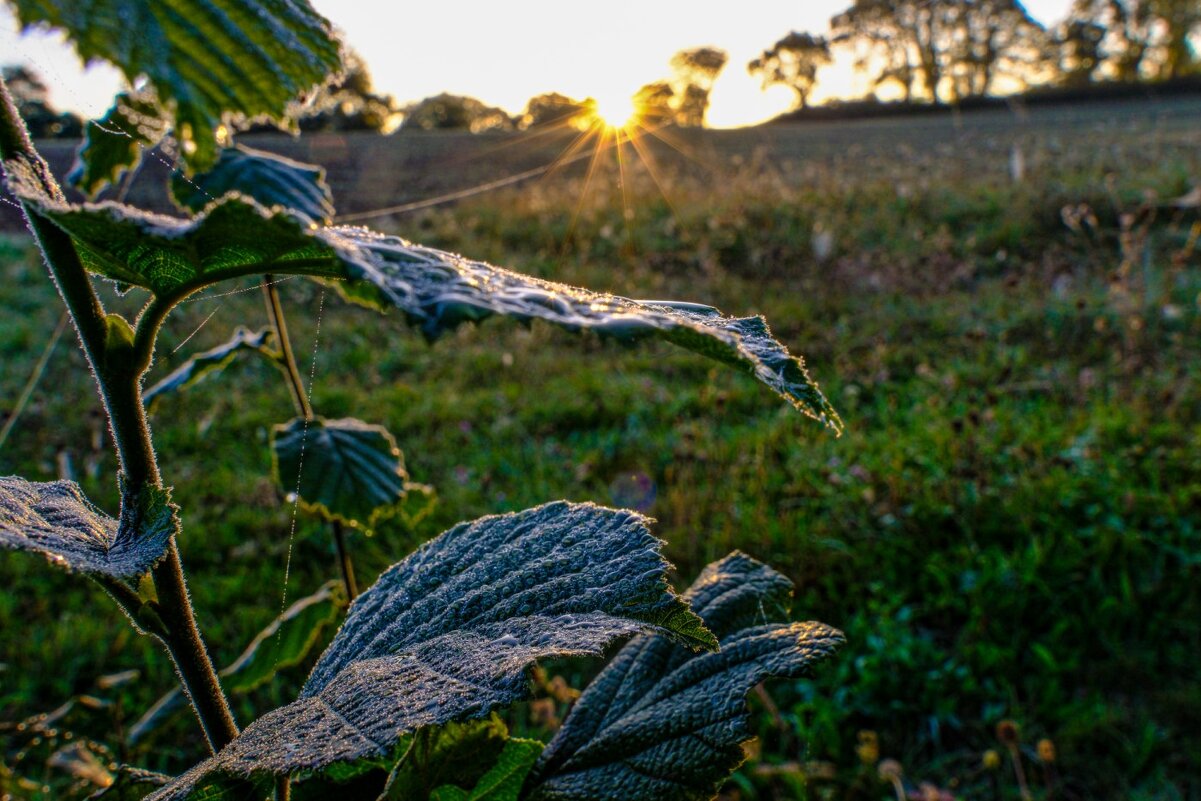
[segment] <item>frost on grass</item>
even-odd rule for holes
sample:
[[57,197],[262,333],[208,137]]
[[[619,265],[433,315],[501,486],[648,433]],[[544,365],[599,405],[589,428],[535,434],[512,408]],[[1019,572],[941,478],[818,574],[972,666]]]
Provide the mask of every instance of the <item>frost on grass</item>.
[[719,653],[693,654],[658,635],[644,635],[630,642],[583,693],[559,732],[543,752],[526,782],[524,797],[537,801],[585,801],[598,798],[621,798],[630,801],[702,801],[714,796],[720,784],[745,758],[740,744],[751,738],[745,696],[756,684],[770,677],[796,677],[806,674],[811,665],[829,656],[842,641],[841,633],[820,623],[787,623],[787,606],[792,584],[775,570],[737,552],[706,568],[685,597],[721,642]]
[[76,483],[65,481],[38,483],[11,476],[0,478],[0,547],[42,554],[51,563],[72,571],[119,579],[133,578],[149,570],[165,553],[176,526],[173,508],[164,489],[145,488],[135,497],[127,494],[121,521],[114,520],[89,503]]
[[300,274],[339,282],[349,298],[384,309],[396,308],[431,340],[465,322],[499,316],[523,321],[542,320],[572,331],[587,331],[622,340],[661,338],[726,364],[748,371],[795,407],[838,433],[843,423],[806,370],[803,360],[791,354],[771,333],[763,317],[730,317],[711,307],[671,301],[638,301],[547,281],[360,228],[318,226],[305,217],[279,209],[269,210],[248,199],[232,194],[189,221],[170,218],[111,203],[70,205],[46,196],[36,178],[44,166],[11,159],[5,166],[11,191],[36,206],[74,239],[88,270],[125,284],[144,287],[161,296],[180,297],[217,281],[257,274]]
[[584,504],[556,502],[519,513],[487,517],[454,527],[385,572],[374,586],[355,601],[345,622],[311,674],[297,701],[261,717],[220,753],[183,776],[153,799],[178,799],[226,784],[226,776],[257,776],[307,770],[389,753],[401,736],[425,726],[480,717],[528,695],[527,667],[540,658],[597,655],[614,639],[654,629],[666,640],[692,648],[714,647],[717,641],[667,584],[659,540],[652,537],[642,515]]

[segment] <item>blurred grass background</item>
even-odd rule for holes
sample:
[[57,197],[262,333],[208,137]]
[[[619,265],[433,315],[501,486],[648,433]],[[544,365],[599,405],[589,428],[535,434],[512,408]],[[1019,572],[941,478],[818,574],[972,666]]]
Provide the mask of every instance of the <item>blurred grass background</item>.
[[[761,734],[730,798],[884,798],[892,792],[863,758],[861,731],[875,732],[881,756],[898,758],[908,775],[970,798],[1018,797],[1012,773],[981,768],[1002,719],[1021,723],[1026,771],[1037,795],[1067,798],[1200,798],[1201,658],[1201,282],[1197,206],[1176,202],[1201,182],[1201,103],[1179,100],[1001,114],[689,133],[650,147],[654,176],[627,146],[622,170],[607,152],[590,180],[579,163],[545,178],[442,207],[375,220],[373,227],[540,276],[625,295],[709,302],[732,314],[764,313],[777,336],[802,355],[849,426],[836,440],[747,378],[668,346],[623,347],[550,329],[489,322],[428,345],[402,322],[344,304],[333,291],[296,278],[281,284],[303,373],[313,369],[318,413],[384,423],[400,440],[412,478],[437,488],[435,511],[414,527],[394,522],[351,540],[362,583],[455,521],[563,498],[637,507],[656,518],[681,584],[734,547],[772,564],[797,581],[795,613],[844,628],[849,644],[809,682],[774,684],[753,699]],[[267,431],[293,414],[285,386],[270,366],[249,359],[158,406],[152,419],[162,466],[186,522],[181,546],[200,620],[218,664],[227,664],[279,610],[289,560],[288,599],[311,592],[338,573],[327,533],[314,519],[293,515],[271,484]],[[67,773],[45,763],[47,744],[20,741],[14,724],[83,695],[61,725],[80,739],[129,726],[175,679],[155,644],[136,636],[99,589],[19,554],[0,557],[0,718],[15,746],[1,755],[15,797],[65,797]],[[251,142],[327,164],[340,212],[356,212],[438,194],[543,164],[566,144],[541,138],[407,134]],[[0,455],[0,471],[42,480],[70,475],[107,510],[115,510],[114,461],[91,380],[69,331]],[[28,238],[13,231],[0,239],[0,413],[9,413],[61,311]],[[258,289],[246,283],[189,302],[167,323],[153,377],[226,338],[234,326],[265,324]],[[106,759],[177,771],[202,751],[192,720],[186,715],[133,750],[116,738],[92,749]],[[239,702],[243,722],[293,697],[303,670]],[[545,737],[547,716],[517,709],[514,724]],[[550,666],[580,687],[597,665]],[[1059,757],[1051,769],[1033,754],[1039,738],[1052,739]],[[138,307],[104,284],[102,294],[120,310]]]

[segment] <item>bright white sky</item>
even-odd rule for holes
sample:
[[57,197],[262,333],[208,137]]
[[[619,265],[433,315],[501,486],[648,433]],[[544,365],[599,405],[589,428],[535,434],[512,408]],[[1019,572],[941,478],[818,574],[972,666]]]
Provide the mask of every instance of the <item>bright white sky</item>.
[[[612,0],[601,3],[576,3],[563,0],[445,0],[405,3],[402,11],[376,0],[312,0],[314,6],[344,32],[346,40],[366,58],[378,91],[394,95],[401,103],[444,92],[469,95],[516,113],[532,95],[554,90],[577,98],[594,96],[605,106],[619,105],[643,84],[668,76],[670,56],[680,49],[713,44],[730,52],[730,62],[714,88],[709,121],[719,127],[753,124],[788,109],[793,93],[778,86],[764,93],[744,65],[792,29],[825,33],[830,17],[849,6],[849,0]],[[83,71],[78,59],[58,35],[38,32],[21,37],[7,4],[0,3],[0,63],[29,62],[53,88],[52,104],[90,116],[101,115],[122,83],[114,71],[102,64]],[[859,96],[868,87],[844,59],[823,71],[815,98]],[[1065,16],[1072,0],[1028,0],[1027,9],[1048,24]]]

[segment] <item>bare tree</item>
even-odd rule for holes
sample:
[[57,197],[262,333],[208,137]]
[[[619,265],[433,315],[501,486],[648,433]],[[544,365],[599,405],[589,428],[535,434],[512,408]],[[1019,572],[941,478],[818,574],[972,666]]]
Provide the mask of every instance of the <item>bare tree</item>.
[[818,69],[832,62],[828,40],[824,37],[793,31],[778,41],[773,46],[746,66],[750,75],[759,75],[764,89],[774,85],[783,85],[793,90],[797,94],[796,106],[803,109],[807,107],[809,95],[816,83]]

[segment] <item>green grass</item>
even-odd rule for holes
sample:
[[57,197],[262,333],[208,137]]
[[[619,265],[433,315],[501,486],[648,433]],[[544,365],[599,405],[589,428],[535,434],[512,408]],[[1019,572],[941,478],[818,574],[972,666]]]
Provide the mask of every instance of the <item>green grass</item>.
[[[559,498],[645,505],[685,585],[705,563],[737,548],[773,564],[797,581],[796,613],[844,628],[849,644],[809,682],[769,686],[777,717],[755,699],[761,747],[736,784],[742,798],[793,798],[801,774],[811,797],[886,798],[890,792],[855,755],[860,730],[877,732],[882,756],[900,759],[912,781],[931,780],[970,798],[992,798],[992,775],[978,770],[1001,719],[1020,722],[1035,794],[1046,792],[1032,743],[1049,736],[1059,749],[1057,797],[1197,798],[1201,692],[1195,673],[1201,650],[1201,350],[1201,259],[1186,247],[1196,213],[1145,202],[1144,189],[1175,197],[1201,172],[1197,127],[1111,128],[1065,147],[1056,126],[1003,128],[993,137],[953,138],[907,160],[897,144],[870,126],[851,127],[842,151],[768,153],[714,136],[708,174],[685,163],[663,168],[670,206],[640,169],[627,176],[628,215],[610,169],[585,186],[574,174],[398,220],[400,234],[526,271],[636,297],[680,297],[767,316],[776,334],[802,354],[849,426],[841,440],[828,436],[747,378],[665,345],[625,348],[535,325],[531,330],[492,321],[428,345],[396,319],[382,319],[300,279],[282,285],[303,373],[315,370],[314,406],[326,417],[355,416],[390,427],[415,478],[438,488],[436,511],[413,530],[394,523],[352,542],[362,582],[455,521]],[[227,663],[279,609],[287,564],[290,599],[337,575],[329,538],[314,520],[293,517],[269,481],[268,429],[292,415],[287,391],[271,367],[249,360],[158,406],[153,422],[164,473],[185,513],[182,549],[201,623],[218,663]],[[83,737],[128,724],[174,680],[155,645],[135,635],[100,590],[19,554],[0,557],[0,720],[20,721],[84,692],[111,705],[73,711],[67,723]],[[114,509],[113,462],[84,363],[67,336],[0,459],[0,472],[52,479],[66,461],[91,497]],[[0,403],[16,397],[60,311],[27,241],[14,237],[0,243]],[[235,324],[263,322],[260,298],[252,291],[188,304],[167,324],[155,376],[225,336]],[[201,747],[187,715],[127,758],[147,767],[178,771]],[[44,767],[45,746],[17,758],[19,736],[9,731],[0,787],[22,797],[63,775]],[[238,703],[243,722],[290,698],[299,673]],[[1012,138],[1023,140],[1031,170],[1019,184],[1005,173]],[[1069,229],[1061,210],[1084,202],[1097,222]],[[96,677],[131,668],[140,681],[102,690]],[[552,665],[578,686],[596,665]],[[834,234],[828,260],[813,256],[819,230]],[[1017,797],[1009,766],[997,775],[1003,796]],[[513,721],[545,736],[519,709]]]

